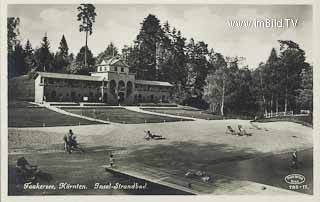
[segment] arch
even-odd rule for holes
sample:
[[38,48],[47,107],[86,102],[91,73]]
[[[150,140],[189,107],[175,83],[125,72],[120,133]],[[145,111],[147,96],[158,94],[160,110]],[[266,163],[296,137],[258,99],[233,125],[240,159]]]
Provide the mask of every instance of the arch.
[[118,90],[121,91],[125,90],[125,82],[122,80],[121,79],[118,83]]
[[111,90],[115,90],[116,89],[116,85],[117,85],[115,80],[111,80],[110,83],[110,88]]
[[117,85],[115,80],[111,80],[109,86],[109,87],[111,94],[115,95],[116,88],[116,84]]
[[127,84],[127,94],[126,92],[127,96],[131,95],[131,94],[133,91],[133,83],[130,81],[128,81]]

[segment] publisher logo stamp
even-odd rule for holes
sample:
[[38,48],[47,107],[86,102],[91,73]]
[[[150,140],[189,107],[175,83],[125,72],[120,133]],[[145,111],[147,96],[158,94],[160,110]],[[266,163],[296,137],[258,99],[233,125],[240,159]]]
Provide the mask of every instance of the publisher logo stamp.
[[308,189],[308,185],[304,184],[306,180],[306,179],[303,175],[299,174],[289,174],[291,175],[287,175],[284,179],[287,184],[289,184],[289,189],[292,190],[304,189]]
[[304,183],[305,181],[305,177],[303,175],[299,174],[289,174],[291,175],[287,175],[285,178],[286,183],[290,184],[291,185],[299,185]]

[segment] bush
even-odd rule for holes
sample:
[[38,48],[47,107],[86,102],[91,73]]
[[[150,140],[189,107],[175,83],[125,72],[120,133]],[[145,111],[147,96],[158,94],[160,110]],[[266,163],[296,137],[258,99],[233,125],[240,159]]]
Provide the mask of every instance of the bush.
[[185,105],[201,109],[206,110],[209,108],[209,104],[204,100],[202,98],[196,97],[197,98],[192,97],[190,98],[185,99],[182,103],[182,105]]

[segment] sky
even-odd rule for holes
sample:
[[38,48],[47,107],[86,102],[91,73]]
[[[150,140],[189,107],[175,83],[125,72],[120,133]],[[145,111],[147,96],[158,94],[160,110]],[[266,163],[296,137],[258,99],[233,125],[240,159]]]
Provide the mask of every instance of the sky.
[[[233,57],[237,56],[246,58],[245,63],[252,69],[256,68],[260,62],[265,62],[270,54],[270,52],[273,47],[279,50],[279,44],[276,40],[291,40],[299,44],[301,49],[306,52],[306,57],[308,62],[312,63],[312,7],[307,5],[187,5],[165,5],[147,4],[143,5],[131,4],[123,5],[111,4],[95,4],[97,16],[96,21],[93,26],[93,32],[88,41],[88,46],[95,56],[106,49],[107,45],[112,41],[120,51],[124,45],[132,45],[139,31],[144,18],[153,13],[159,19],[161,24],[168,21],[171,26],[181,31],[182,35],[189,41],[191,37],[196,41],[203,41],[208,44],[209,48],[224,55]],[[20,17],[20,39],[23,44],[29,39],[33,47],[39,47],[43,37],[46,32],[51,46],[51,51],[56,52],[58,48],[62,35],[64,34],[69,47],[69,51],[76,55],[85,43],[85,32],[79,32],[79,23],[77,20],[77,4],[52,5],[48,4],[44,5],[39,4],[27,5],[20,4],[16,6],[12,4],[8,6],[8,17]],[[257,20],[275,19],[279,20],[284,18],[298,19],[297,27],[291,26],[283,28],[231,27],[227,24],[229,20],[249,20],[253,22]]]

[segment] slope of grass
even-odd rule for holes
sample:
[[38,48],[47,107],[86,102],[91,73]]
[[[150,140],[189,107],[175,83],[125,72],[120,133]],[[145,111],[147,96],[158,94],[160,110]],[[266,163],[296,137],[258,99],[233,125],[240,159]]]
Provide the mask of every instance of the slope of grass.
[[313,121],[312,116],[286,116],[284,117],[276,117],[265,119],[266,118],[262,119],[256,120],[256,122],[272,122],[283,121],[287,121],[296,123],[311,127],[313,126]]
[[181,119],[163,116],[160,116],[130,111],[122,108],[69,108],[65,108],[63,109],[67,111],[73,113],[90,117],[108,121],[127,124],[149,123],[170,122],[182,121],[186,121],[189,119]]
[[144,110],[160,113],[174,115],[180,116],[184,116],[194,118],[209,120],[219,120],[223,119],[223,117],[219,115],[210,114],[204,111],[200,110],[195,110],[177,109],[167,109],[169,108],[163,109],[145,108],[144,109]]
[[40,106],[30,104],[26,102],[16,102],[12,103],[9,103],[8,112],[8,127],[39,127],[66,126],[79,125],[100,124],[100,123],[70,116],[64,115],[47,109],[43,107],[38,107]]

